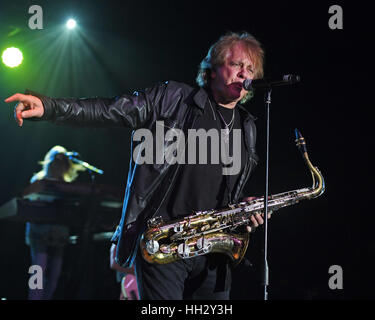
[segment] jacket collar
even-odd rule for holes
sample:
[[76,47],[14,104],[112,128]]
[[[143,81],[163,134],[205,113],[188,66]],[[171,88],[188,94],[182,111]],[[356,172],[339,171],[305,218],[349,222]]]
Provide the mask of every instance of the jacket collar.
[[238,108],[241,114],[242,112],[245,116],[245,119],[249,118],[254,121],[257,120],[257,117],[253,116],[242,104],[237,104],[236,108]]
[[204,109],[208,98],[208,94],[206,90],[204,88],[200,88],[195,94],[193,98],[194,101],[199,108],[203,110]]

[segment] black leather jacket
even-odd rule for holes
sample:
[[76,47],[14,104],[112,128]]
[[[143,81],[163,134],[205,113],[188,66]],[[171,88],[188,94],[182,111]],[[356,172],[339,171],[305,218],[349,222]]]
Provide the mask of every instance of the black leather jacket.
[[[74,99],[54,99],[33,93],[42,100],[45,110],[42,120],[47,120],[55,123],[85,126],[121,126],[133,129],[146,128],[155,133],[156,127],[156,121],[164,121],[165,127],[182,129],[187,137],[187,130],[194,128],[194,124],[198,117],[209,108],[207,91],[202,88],[193,88],[185,84],[172,81],[168,81],[139,92],[110,99],[102,98]],[[123,267],[129,267],[134,260],[140,236],[146,226],[146,221],[152,217],[158,215],[158,210],[171,189],[180,166],[178,163],[170,165],[166,161],[162,164],[149,164],[137,165],[132,158],[130,165],[124,201],[122,218],[111,241],[117,242],[117,249],[116,262]],[[248,157],[243,172],[235,189],[232,201],[234,203],[239,201],[245,183],[258,160],[255,149],[256,135],[255,118],[242,107],[238,105],[243,120],[243,128]],[[131,156],[135,147],[132,140]]]

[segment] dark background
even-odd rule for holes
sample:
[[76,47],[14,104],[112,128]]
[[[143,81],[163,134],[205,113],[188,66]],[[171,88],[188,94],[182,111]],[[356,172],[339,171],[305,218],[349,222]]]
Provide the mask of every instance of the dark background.
[[[328,2],[276,1],[197,2],[191,1],[37,1],[4,1],[0,4],[0,50],[17,45],[24,53],[23,65],[12,70],[0,64],[0,101],[16,92],[23,92],[26,88],[54,97],[112,96],[148,87],[158,81],[175,80],[193,85],[198,66],[211,44],[227,31],[248,31],[259,39],[266,51],[265,76],[277,78],[284,74],[300,74],[302,81],[298,85],[275,89],[272,94],[270,141],[270,194],[310,186],[311,178],[294,144],[294,128],[299,128],[306,139],[311,160],[322,172],[326,181],[326,193],[319,198],[277,211],[269,222],[269,252],[268,259],[270,271],[269,300],[373,299],[375,241],[373,237],[372,174],[370,163],[372,113],[372,90],[366,87],[371,65],[370,43],[373,39],[369,9],[359,2],[350,5],[341,1]],[[1,160],[0,205],[19,194],[27,185],[32,174],[40,169],[37,163],[52,146],[58,144],[79,152],[85,160],[104,170],[105,174],[97,178],[97,182],[125,188],[129,157],[130,130],[122,128],[101,129],[60,127],[47,123],[27,122],[19,129],[13,119],[13,106],[1,102],[0,117]],[[0,296],[10,300],[26,298],[30,260],[28,247],[24,243],[24,224],[0,220]],[[262,299],[261,272],[262,228],[253,237],[247,256],[254,267],[239,266],[235,269],[232,290],[232,299]],[[114,272],[108,268],[109,242],[95,243],[95,283],[92,299],[117,299],[119,292]],[[257,117],[259,165],[247,186],[248,194],[259,196],[264,193],[265,131],[265,111],[262,92],[257,92],[255,97],[247,106],[252,114]],[[328,8],[333,4],[341,5],[344,13],[344,30],[330,30]],[[43,9],[43,30],[28,29],[28,7],[38,3]],[[343,269],[343,290],[330,290],[328,268],[339,264]],[[68,246],[61,282],[69,276],[69,261],[75,260],[76,247]],[[77,19],[80,28],[69,33],[63,25],[71,15]],[[61,283],[56,296],[60,299],[70,298]],[[81,175],[80,181],[89,181],[89,176]]]

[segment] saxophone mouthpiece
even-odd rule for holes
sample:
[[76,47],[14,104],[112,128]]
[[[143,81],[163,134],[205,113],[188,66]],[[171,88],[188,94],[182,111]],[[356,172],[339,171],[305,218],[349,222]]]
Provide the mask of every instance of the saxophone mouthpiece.
[[296,139],[295,141],[298,148],[302,154],[303,156],[306,152],[307,155],[307,150],[305,141],[302,135],[298,129],[295,129],[295,133]]

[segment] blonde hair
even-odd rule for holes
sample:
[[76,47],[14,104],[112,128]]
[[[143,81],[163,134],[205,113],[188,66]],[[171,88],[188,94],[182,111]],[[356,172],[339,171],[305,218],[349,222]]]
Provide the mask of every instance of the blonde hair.
[[[252,35],[246,32],[237,33],[233,32],[229,32],[218,39],[219,40],[212,45],[208,51],[207,56],[202,60],[200,64],[196,81],[199,86],[202,87],[208,88],[210,83],[211,78],[210,78],[212,70],[214,70],[218,67],[224,64],[228,52],[235,44],[240,43],[243,45],[254,65],[254,79],[258,79],[263,77],[264,51],[259,41]],[[240,102],[244,103],[253,97],[253,91],[249,91],[245,97]]]
[[77,170],[84,170],[81,165],[75,164],[70,160],[66,154],[67,150],[62,146],[56,145],[47,152],[43,160],[38,162],[42,166],[42,170],[41,170],[33,175],[30,181],[32,183],[38,180],[52,177],[67,182],[71,182],[75,180],[78,176]]

